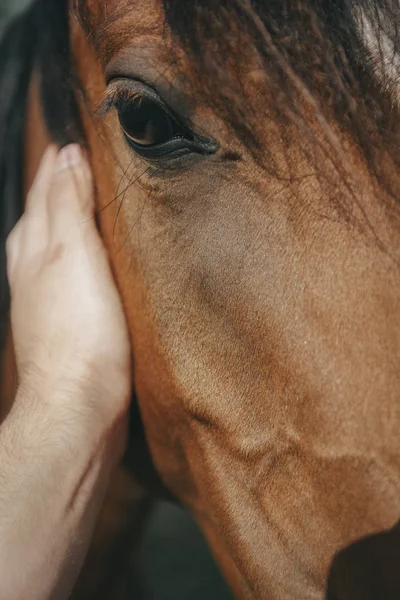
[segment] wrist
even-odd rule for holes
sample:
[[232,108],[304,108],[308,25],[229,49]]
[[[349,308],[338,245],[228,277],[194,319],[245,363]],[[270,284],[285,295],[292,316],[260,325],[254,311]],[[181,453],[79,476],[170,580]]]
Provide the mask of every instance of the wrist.
[[128,402],[117,404],[113,398],[101,387],[83,379],[59,377],[47,378],[30,378],[21,379],[13,407],[4,425],[13,439],[11,446],[12,450],[27,461],[35,460],[35,456],[43,456],[46,452],[55,459],[58,451],[63,459],[76,464],[99,457],[104,461],[119,462],[125,449]]
[[40,406],[51,415],[57,417],[67,412],[75,413],[84,422],[88,420],[91,426],[98,422],[106,427],[125,416],[129,409],[131,397],[131,381],[129,369],[115,368],[105,365],[102,369],[95,361],[82,360],[72,363],[64,363],[60,365],[52,365],[47,369],[40,368],[34,365],[24,369],[19,369],[19,378],[18,395],[20,403],[31,406]]

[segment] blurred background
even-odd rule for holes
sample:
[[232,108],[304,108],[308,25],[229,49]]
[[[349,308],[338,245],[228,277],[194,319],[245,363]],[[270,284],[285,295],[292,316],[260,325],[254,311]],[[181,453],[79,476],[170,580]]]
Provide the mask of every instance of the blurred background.
[[0,18],[2,20],[25,7],[29,2],[29,0],[0,0]]
[[[204,540],[193,520],[184,509],[173,503],[153,500],[146,510],[142,535],[139,544],[134,548],[128,543],[120,544],[129,575],[121,591],[114,593],[105,589],[100,595],[110,600],[195,600],[233,600],[232,594],[227,588],[219,572]],[[31,0],[0,0],[0,31],[4,28],[10,18],[28,5]],[[78,594],[79,599],[90,600],[85,592],[82,596]],[[109,570],[114,571],[111,557],[108,563]],[[94,572],[98,570],[94,564]]]

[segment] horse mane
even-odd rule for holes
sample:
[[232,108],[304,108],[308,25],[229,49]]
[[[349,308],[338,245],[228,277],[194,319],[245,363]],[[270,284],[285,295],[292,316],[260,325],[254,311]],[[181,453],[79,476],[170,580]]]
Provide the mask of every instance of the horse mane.
[[[400,59],[400,34],[396,25],[399,7],[399,0],[250,0],[190,0],[163,0],[167,23],[179,45],[185,49],[193,76],[191,80],[208,104],[230,126],[237,137],[252,151],[255,158],[272,167],[271,172],[279,169],[274,163],[274,152],[264,138],[266,130],[260,126],[260,117],[264,111],[265,118],[281,124],[283,137],[286,125],[296,125],[310,141],[313,135],[312,121],[316,122],[332,146],[336,143],[336,156],[346,156],[331,125],[336,123],[356,144],[370,171],[396,201],[399,195],[388,179],[385,161],[389,157],[396,169],[400,166],[399,140],[397,123],[400,91],[396,77],[388,81]],[[254,84],[248,73],[252,69],[258,82],[263,81],[262,85]]]

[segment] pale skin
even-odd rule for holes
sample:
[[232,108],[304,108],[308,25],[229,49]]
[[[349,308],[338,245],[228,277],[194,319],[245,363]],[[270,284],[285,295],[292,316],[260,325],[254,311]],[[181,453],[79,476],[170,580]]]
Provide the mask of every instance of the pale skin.
[[124,315],[105,252],[93,218],[92,180],[89,168],[78,146],[70,146],[59,153],[53,146],[47,150],[27,200],[26,212],[9,237],[7,244],[8,273],[11,292],[11,318],[18,374],[18,390],[12,410],[0,428],[0,599],[63,600],[71,592],[85,557],[98,511],[103,501],[109,477],[124,450],[126,418],[131,390],[130,347]]

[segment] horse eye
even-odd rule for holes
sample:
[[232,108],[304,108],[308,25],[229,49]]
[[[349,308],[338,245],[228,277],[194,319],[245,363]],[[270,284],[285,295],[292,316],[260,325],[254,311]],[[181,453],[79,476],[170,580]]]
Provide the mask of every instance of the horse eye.
[[119,121],[124,132],[130,141],[139,146],[148,147],[161,145],[171,140],[179,134],[177,126],[171,118],[162,107],[155,102],[145,98],[138,98],[119,109]]

